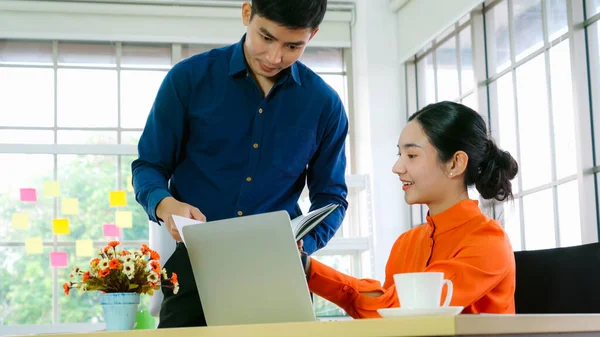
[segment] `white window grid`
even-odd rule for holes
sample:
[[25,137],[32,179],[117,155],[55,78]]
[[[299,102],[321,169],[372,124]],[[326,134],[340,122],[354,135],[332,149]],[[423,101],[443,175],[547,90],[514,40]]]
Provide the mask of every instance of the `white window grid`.
[[[168,44],[171,55],[171,65],[157,66],[121,66],[121,57],[124,43],[112,41],[116,54],[115,65],[67,64],[59,64],[58,46],[63,41],[53,40],[52,45],[52,64],[18,63],[20,62],[0,63],[0,67],[29,68],[45,68],[54,70],[54,125],[48,127],[34,126],[0,126],[0,130],[26,132],[30,130],[41,130],[52,131],[54,135],[54,144],[0,144],[0,154],[45,154],[52,155],[54,159],[53,176],[56,180],[58,170],[57,155],[104,155],[117,156],[117,185],[114,189],[123,189],[121,172],[122,156],[137,156],[137,145],[122,144],[122,132],[141,132],[143,128],[129,128],[121,126],[121,99],[117,97],[117,127],[59,127],[57,121],[58,112],[57,101],[57,69],[88,69],[117,70],[117,94],[120,95],[121,70],[167,71],[175,64],[191,55],[205,51],[218,46],[214,45],[196,45]],[[348,273],[359,276],[372,276],[372,255],[371,196],[368,175],[352,174],[354,158],[352,155],[353,125],[351,125],[347,142],[347,155],[348,161],[347,180],[350,205],[344,222],[336,235],[326,247],[316,252],[314,257],[323,258],[338,256],[350,258],[351,264]],[[59,131],[117,131],[117,144],[58,144],[57,136]],[[343,58],[343,71],[315,71],[320,75],[344,76],[344,92],[340,94],[346,105],[350,121],[352,120],[351,90],[347,89],[348,81],[352,80],[351,67],[348,63],[351,52],[350,48],[343,48],[342,52]],[[57,269],[52,267],[52,324],[60,324],[59,297],[63,295],[60,286],[64,280],[58,280]],[[52,240],[43,242],[44,247],[50,247],[54,252],[59,248],[76,246],[74,241],[59,241],[55,234]],[[24,242],[7,242],[0,235],[0,247],[25,247]],[[121,240],[124,244],[138,246],[149,241],[146,240]],[[54,218],[59,214],[59,201],[54,200]],[[94,248],[103,247],[107,242],[98,240],[93,242]],[[300,203],[307,201],[307,194],[303,193]],[[147,47],[160,46],[164,48],[165,44],[156,45],[144,43]],[[88,42],[66,42],[86,44]],[[88,326],[81,329],[95,329]]]
[[[521,179],[513,181],[514,201],[519,206],[519,236],[516,250],[528,250],[525,240],[525,226],[522,197],[546,190],[551,190],[554,215],[554,247],[560,247],[558,186],[568,182],[577,181],[580,203],[579,209],[581,225],[581,243],[598,242],[598,229],[600,225],[600,216],[597,209],[600,202],[598,195],[598,174],[600,166],[597,162],[597,144],[593,143],[595,115],[591,113],[593,104],[600,105],[600,91],[596,88],[600,83],[594,83],[593,74],[600,74],[597,58],[587,57],[598,50],[597,42],[588,38],[593,24],[600,20],[600,13],[586,16],[586,1],[567,1],[568,30],[550,40],[547,27],[548,0],[541,0],[543,35],[543,44],[534,50],[529,50],[526,56],[517,61],[515,53],[515,32],[513,16],[513,5],[515,0],[490,0],[478,7],[454,24],[439,37],[435,39],[406,63],[407,83],[407,110],[409,114],[424,106],[418,76],[424,75],[418,64],[428,57],[433,60],[436,102],[438,97],[436,49],[450,39],[456,37],[457,54],[459,53],[460,40],[459,33],[465,29],[469,29],[471,33],[473,64],[473,73],[476,86],[472,91],[464,92],[459,84],[459,94],[453,101],[462,102],[472,94],[477,98],[476,107],[486,120],[493,137],[498,140],[498,115],[502,113],[494,103],[498,100],[488,87],[504,75],[512,76],[515,101],[515,114],[519,114],[517,103],[518,95],[515,69],[540,55],[545,55],[546,86],[548,91],[548,111],[552,122],[551,70],[549,64],[550,49],[563,41],[569,39],[573,92],[573,96],[577,135],[577,173],[558,179],[556,173],[556,161],[555,136],[551,134],[551,164],[552,182],[530,188],[524,189]],[[485,26],[485,13],[503,2],[508,4],[508,22],[510,51],[510,67],[489,76],[489,65],[486,56],[486,42],[485,29],[493,29]],[[504,222],[506,203],[488,202],[484,207],[489,206],[489,215]],[[426,208],[421,206],[412,206],[411,211],[412,227],[425,222]],[[520,162],[520,141],[517,135],[517,153],[513,155]],[[461,80],[461,57],[457,55],[459,81]]]

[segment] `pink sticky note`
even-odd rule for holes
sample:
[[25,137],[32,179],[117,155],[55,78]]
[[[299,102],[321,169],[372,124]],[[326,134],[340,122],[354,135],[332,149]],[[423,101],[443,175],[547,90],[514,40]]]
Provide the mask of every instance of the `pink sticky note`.
[[36,202],[37,200],[37,196],[36,189],[32,188],[21,188],[20,191],[20,200],[24,202]]
[[103,227],[103,235],[107,237],[116,237],[120,236],[120,228],[113,224],[104,224]]
[[68,263],[68,256],[67,252],[51,252],[50,255],[50,263],[51,267],[61,268],[63,267],[67,267]]

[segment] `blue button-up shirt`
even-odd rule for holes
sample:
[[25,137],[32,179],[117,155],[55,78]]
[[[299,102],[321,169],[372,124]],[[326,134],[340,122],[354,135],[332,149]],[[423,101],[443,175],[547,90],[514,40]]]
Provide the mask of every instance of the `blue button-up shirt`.
[[243,51],[244,36],[239,43],[200,54],[180,62],[169,71],[160,87],[138,146],[139,158],[132,163],[133,184],[137,201],[143,206],[152,221],[156,221],[156,207],[163,198],[170,196],[200,209],[209,221],[281,210],[286,210],[293,219],[302,213],[297,202],[306,182],[309,188],[311,210],[333,203],[342,205],[304,238],[304,249],[310,254],[326,245],[342,223],[347,206],[345,141],[348,130],[348,119],[338,94],[317,75],[298,61],[283,72],[266,98],[249,73]]

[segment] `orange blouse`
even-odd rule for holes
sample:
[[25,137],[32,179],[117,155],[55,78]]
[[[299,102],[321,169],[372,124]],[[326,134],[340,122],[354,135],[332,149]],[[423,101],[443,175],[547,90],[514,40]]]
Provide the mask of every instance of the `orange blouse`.
[[[376,280],[354,278],[312,259],[308,285],[312,292],[338,305],[354,318],[367,318],[380,317],[376,309],[400,306],[393,279],[393,274],[413,272],[443,272],[446,279],[453,281],[453,295],[450,306],[465,306],[463,313],[515,313],[514,297],[515,287],[515,265],[514,254],[508,237],[498,222],[487,217],[481,212],[476,200],[463,200],[442,213],[432,216],[427,216],[427,223],[412,229],[400,236],[393,246],[386,267],[386,277],[383,286]],[[378,291],[383,294],[378,297],[372,297],[361,293]],[[441,297],[445,298],[446,286]]]

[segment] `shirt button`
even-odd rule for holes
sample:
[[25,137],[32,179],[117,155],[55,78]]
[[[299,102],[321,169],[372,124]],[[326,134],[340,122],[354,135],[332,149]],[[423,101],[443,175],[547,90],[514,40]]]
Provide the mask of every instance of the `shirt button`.
[[258,114],[262,114],[263,110],[262,108],[259,108],[258,112],[260,113]]
[[243,212],[241,211],[239,211],[237,212],[238,216],[242,216],[243,214]]
[[246,181],[250,182],[252,179],[251,177],[248,177],[247,176]]
[[253,146],[255,149],[259,147],[260,146],[256,143],[254,144],[253,145]]
[[346,285],[345,284],[342,288],[342,289],[344,292],[348,291],[348,286]]

